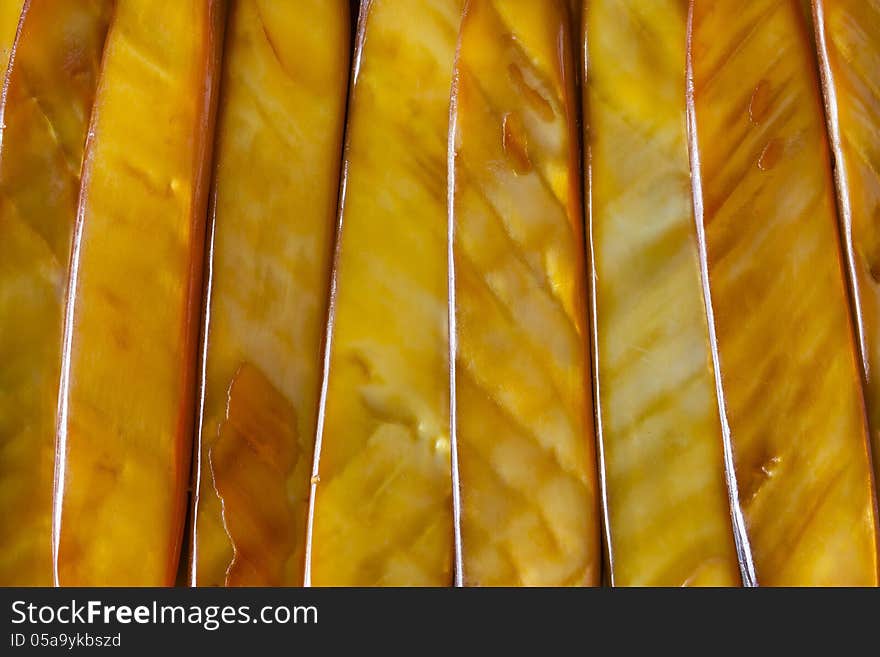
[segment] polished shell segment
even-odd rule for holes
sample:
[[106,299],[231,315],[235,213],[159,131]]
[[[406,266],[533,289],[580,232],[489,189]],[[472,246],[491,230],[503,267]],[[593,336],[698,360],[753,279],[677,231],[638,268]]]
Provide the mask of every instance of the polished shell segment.
[[585,144],[590,230],[594,268],[595,374],[606,479],[610,580],[617,586],[737,585],[741,580],[730,512],[723,448],[690,187],[685,104],[687,0],[594,0],[585,3]]
[[308,500],[321,369],[321,346],[325,326],[349,69],[350,26],[348,0],[281,2],[273,0],[237,0],[229,13],[219,114],[210,247],[208,251],[202,400],[200,417],[191,582],[196,585],[298,585],[302,583]]
[[599,584],[601,574],[600,521],[591,400],[581,179],[572,39],[568,10],[564,2],[470,1],[462,24],[453,93],[451,151],[454,186],[451,199],[454,266],[455,364],[457,465],[460,474],[462,580],[465,585],[547,586]]
[[[82,161],[103,48],[113,3],[107,0],[37,0],[27,3],[0,111],[4,125],[0,147],[0,363],[0,513],[0,585],[50,585],[52,581],[52,497],[55,457],[55,429],[62,346],[63,312],[68,279],[69,257],[76,217]],[[16,3],[3,2],[4,8]]]
[[452,582],[453,540],[449,427],[447,314],[446,161],[450,88],[462,2],[458,0],[373,0],[362,3],[349,114],[340,227],[334,271],[334,298],[328,335],[328,359],[313,483],[312,535],[307,581],[316,585],[447,585]]
[[738,485],[759,585],[872,585],[877,583],[877,527],[861,387],[836,220],[833,184],[811,37],[798,1],[758,0],[751,2],[693,0],[689,62],[693,80],[691,116],[695,133],[692,147],[697,217],[705,234],[708,280],[714,312],[719,366],[735,459]]
[[880,3],[876,0],[815,0],[813,4],[830,134],[836,162],[836,176],[841,234],[848,259],[850,283],[853,294],[853,306],[866,380],[866,401],[872,437],[876,481],[880,471],[880,196]]
[[86,154],[66,320],[59,416],[55,538],[56,582],[63,585],[171,585],[176,578],[189,480],[196,356],[201,298],[201,274],[219,56],[225,4],[218,0],[119,0],[110,28]]

